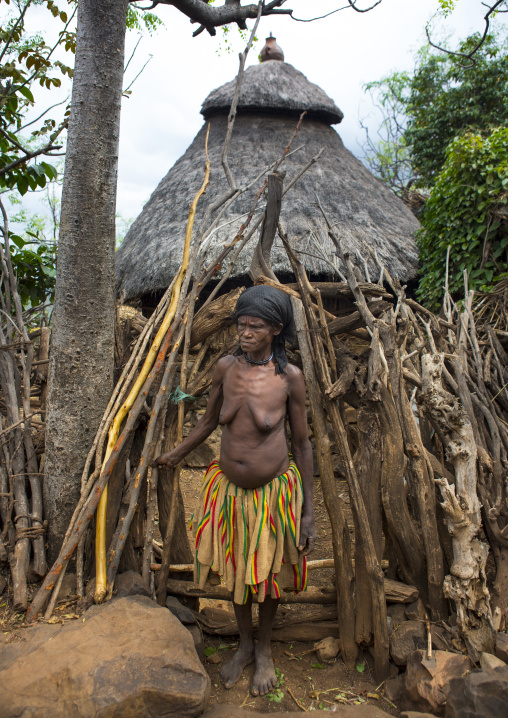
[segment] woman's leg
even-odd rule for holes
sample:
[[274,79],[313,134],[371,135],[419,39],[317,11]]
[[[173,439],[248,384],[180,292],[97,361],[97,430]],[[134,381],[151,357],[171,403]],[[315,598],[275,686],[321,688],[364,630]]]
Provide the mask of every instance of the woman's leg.
[[249,590],[248,600],[246,604],[238,604],[233,602],[233,605],[238,626],[240,638],[237,650],[232,658],[221,668],[220,675],[225,688],[230,688],[237,682],[246,666],[253,662],[254,658],[254,646],[252,622],[252,595]]
[[255,649],[255,654],[256,668],[252,684],[251,691],[252,695],[264,695],[273,689],[277,682],[271,651],[271,639],[273,623],[280,600],[267,595],[262,603],[259,604],[259,625],[258,642]]

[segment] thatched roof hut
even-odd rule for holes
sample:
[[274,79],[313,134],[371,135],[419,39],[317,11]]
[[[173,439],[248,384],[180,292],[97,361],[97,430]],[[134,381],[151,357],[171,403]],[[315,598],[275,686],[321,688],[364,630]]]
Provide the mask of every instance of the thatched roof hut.
[[[332,125],[341,122],[343,114],[325,92],[292,66],[278,59],[269,59],[246,69],[244,76],[229,158],[236,181],[243,185],[280,157],[294,131],[298,116],[306,109],[307,114],[291,149],[301,148],[286,159],[280,169],[286,171],[286,184],[323,147],[324,152],[321,158],[298,182],[283,199],[281,221],[311,276],[316,278],[335,277],[330,262],[337,262],[316,199],[316,194],[339,234],[343,234],[353,252],[358,249],[366,259],[370,255],[368,248],[374,249],[391,273],[403,281],[413,278],[417,270],[417,254],[414,237],[418,222],[404,204],[377,179],[345,147]],[[180,266],[188,209],[203,180],[206,125],[210,124],[209,150],[212,172],[210,187],[199,205],[196,220],[196,227],[207,203],[223,193],[227,187],[220,160],[235,80],[211,92],[201,107],[206,122],[185,153],[164,177],[131,227],[117,254],[116,276],[118,293],[126,300],[157,292],[166,288]],[[231,206],[213,236],[210,246],[211,254],[234,236],[249,209],[258,186],[254,186]],[[272,252],[272,266],[277,275],[290,275],[290,269],[282,244],[276,239]],[[247,275],[255,239],[242,255],[232,277]]]

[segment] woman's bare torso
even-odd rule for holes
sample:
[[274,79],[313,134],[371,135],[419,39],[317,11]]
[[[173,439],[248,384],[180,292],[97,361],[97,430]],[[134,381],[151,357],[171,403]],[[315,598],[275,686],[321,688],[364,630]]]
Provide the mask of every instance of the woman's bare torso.
[[220,464],[229,481],[243,488],[256,488],[264,485],[287,470],[289,465],[286,432],[285,427],[288,392],[285,375],[275,375],[275,365],[272,363],[262,366],[248,364],[243,357],[236,357],[225,372],[222,386],[223,400],[219,418],[222,429]]

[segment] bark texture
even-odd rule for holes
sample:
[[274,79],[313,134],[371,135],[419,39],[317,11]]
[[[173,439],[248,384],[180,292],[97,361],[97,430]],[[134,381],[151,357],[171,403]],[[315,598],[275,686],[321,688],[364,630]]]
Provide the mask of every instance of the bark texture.
[[445,518],[453,543],[453,562],[443,584],[444,595],[456,602],[457,622],[472,658],[478,661],[482,652],[494,653],[495,636],[492,625],[489,593],[486,581],[485,569],[488,553],[488,545],[477,538],[481,525],[480,503],[477,494],[477,449],[471,423],[460,402],[442,387],[441,378],[444,362],[444,354],[422,355],[422,397],[427,414],[444,440],[447,456],[455,471],[455,485],[449,483],[446,478],[436,479],[442,494]]
[[114,317],[114,259],[116,194],[120,111],[122,91],[127,0],[79,0],[76,56],[63,191],[57,279],[49,381],[44,498],[51,561],[55,559],[73,511],[79,498],[81,477],[87,453],[105,409],[113,387]]

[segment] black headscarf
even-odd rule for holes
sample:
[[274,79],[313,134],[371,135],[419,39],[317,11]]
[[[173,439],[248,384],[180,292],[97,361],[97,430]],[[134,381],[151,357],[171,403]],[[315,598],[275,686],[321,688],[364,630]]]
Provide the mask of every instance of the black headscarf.
[[[236,321],[239,316],[246,315],[257,317],[273,324],[282,324],[281,333],[273,338],[272,348],[276,365],[276,374],[285,373],[284,369],[288,363],[285,348],[285,340],[293,341],[295,334],[294,321],[290,297],[282,291],[270,286],[260,285],[249,288],[242,293],[239,298],[232,316]],[[243,352],[239,348],[235,354],[239,355]]]

